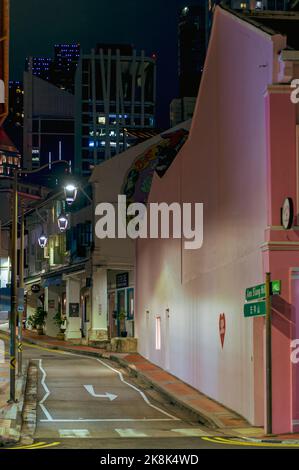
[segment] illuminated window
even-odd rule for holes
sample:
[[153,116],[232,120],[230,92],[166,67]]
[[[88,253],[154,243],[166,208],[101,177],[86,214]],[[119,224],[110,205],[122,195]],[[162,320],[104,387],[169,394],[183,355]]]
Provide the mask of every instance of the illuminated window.
[[104,124],[106,123],[106,119],[105,116],[98,116],[98,123],[100,124]]
[[161,318],[162,317],[158,316],[156,318],[156,350],[161,350]]

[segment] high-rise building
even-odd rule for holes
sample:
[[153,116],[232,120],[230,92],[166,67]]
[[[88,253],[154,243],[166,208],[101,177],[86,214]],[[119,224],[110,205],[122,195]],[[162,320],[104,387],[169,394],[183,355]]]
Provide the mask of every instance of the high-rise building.
[[8,85],[9,79],[9,0],[0,0],[0,176],[4,175],[8,176],[12,175],[12,169],[20,166],[20,155],[18,151],[7,135],[3,128],[3,124],[8,114],[9,108],[9,89]]
[[211,11],[207,0],[200,0],[197,5],[186,6],[180,11],[178,31],[178,64],[179,86],[179,97],[196,97],[203,69],[208,44],[211,18]]
[[0,0],[0,126],[1,126],[8,113],[8,90],[9,68],[9,0]]
[[250,12],[257,11],[286,11],[291,10],[295,7],[298,2],[295,0],[228,0],[223,2],[224,4],[228,6],[232,9],[238,11],[252,11]]
[[91,53],[82,55],[78,66],[75,89],[76,105],[76,118],[75,171],[85,176],[89,175],[93,166],[125,150],[137,141],[131,137],[130,130],[135,129],[143,130],[155,128],[156,74],[156,62],[154,58],[145,57],[144,50],[139,56],[131,46],[99,44]]
[[52,84],[35,76],[32,73],[24,72],[24,114],[23,157],[24,155],[23,167],[27,169],[37,168],[51,161],[62,159],[70,161],[72,164],[74,157],[74,117],[75,99],[72,94],[58,88]]
[[9,81],[9,112],[4,124],[4,128],[9,137],[14,143],[18,149],[22,152],[23,138],[23,124],[24,112],[23,105],[24,95],[23,86],[22,82],[18,81]]
[[54,58],[51,70],[51,82],[60,88],[70,92],[74,93],[74,87],[75,75],[80,56],[80,44],[75,43],[73,44],[58,44],[54,46]]
[[45,80],[49,81],[51,76],[51,70],[53,62],[53,59],[48,57],[28,57],[30,58],[26,58],[25,69],[28,72],[32,72],[32,74],[44,80]]

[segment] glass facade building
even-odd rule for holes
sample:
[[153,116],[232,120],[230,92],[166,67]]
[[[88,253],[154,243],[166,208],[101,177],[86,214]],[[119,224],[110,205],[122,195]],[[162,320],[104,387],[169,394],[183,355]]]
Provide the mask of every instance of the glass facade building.
[[90,54],[81,56],[76,77],[75,93],[76,105],[76,120],[75,133],[76,137],[75,152],[75,171],[85,176],[90,174],[92,167],[127,149],[135,141],[131,138],[130,129],[151,129],[155,127],[156,75],[156,63],[154,58],[145,57],[144,51],[139,56],[130,46],[112,45],[99,45]]

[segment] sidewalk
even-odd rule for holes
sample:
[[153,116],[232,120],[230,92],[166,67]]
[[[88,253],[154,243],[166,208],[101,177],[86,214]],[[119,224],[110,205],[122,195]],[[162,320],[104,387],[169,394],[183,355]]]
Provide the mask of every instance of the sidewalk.
[[0,364],[0,445],[10,443],[14,443],[19,441],[22,422],[23,401],[26,383],[27,370],[28,364],[25,364],[23,368],[23,373],[21,377],[16,379],[16,397],[19,402],[12,404],[8,404],[9,394],[9,377],[10,371],[8,358],[6,356],[5,364]]
[[201,423],[210,427],[227,436],[244,439],[255,442],[299,443],[299,434],[289,434],[270,436],[265,436],[263,428],[251,426],[245,419],[236,413],[211,399],[167,372],[152,363],[137,353],[119,353],[109,352],[104,349],[81,345],[75,345],[69,342],[60,340],[44,335],[39,336],[34,332],[27,330],[23,332],[25,342],[41,346],[41,347],[54,350],[60,350],[77,354],[84,355],[112,360],[128,370],[130,374],[134,375],[150,385],[162,394],[173,403],[182,408],[194,414],[195,418]]

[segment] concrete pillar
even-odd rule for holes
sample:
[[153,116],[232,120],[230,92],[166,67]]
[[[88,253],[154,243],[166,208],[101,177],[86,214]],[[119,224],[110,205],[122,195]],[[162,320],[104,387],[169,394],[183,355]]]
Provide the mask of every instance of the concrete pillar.
[[45,334],[52,337],[56,337],[59,332],[59,327],[54,323],[53,316],[57,313],[58,309],[59,295],[58,288],[54,286],[49,286],[51,287],[45,288],[45,309],[47,313],[45,328]]
[[106,340],[108,337],[108,304],[107,299],[108,295],[107,290],[107,268],[97,268],[93,274],[92,301],[92,314],[91,323],[92,327],[89,336],[89,340],[95,341],[98,340]]
[[[82,338],[81,327],[80,304],[80,292],[81,284],[80,279],[67,278],[66,283],[66,302],[67,326],[66,330],[65,335],[66,340],[77,340]],[[70,304],[79,304],[79,316],[73,317],[75,316],[70,316]]]

